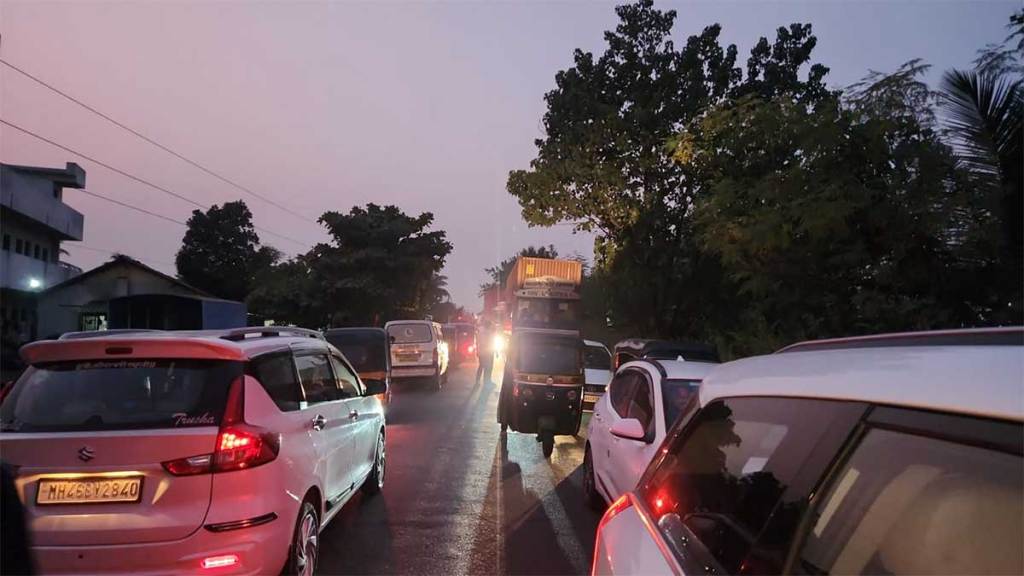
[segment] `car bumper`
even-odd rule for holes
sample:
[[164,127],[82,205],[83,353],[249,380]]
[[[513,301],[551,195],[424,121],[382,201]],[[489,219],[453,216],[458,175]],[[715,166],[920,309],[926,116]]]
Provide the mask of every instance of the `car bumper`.
[[397,366],[392,366],[392,379],[402,378],[423,377],[431,377],[437,375],[437,369],[432,365],[427,366],[407,366],[403,367]]
[[[280,517],[264,525],[216,533],[201,528],[185,539],[166,542],[93,546],[70,546],[36,547],[32,549],[39,574],[125,574],[160,576],[207,572],[222,575],[278,574],[285,564],[294,524]],[[240,562],[233,566],[202,570],[202,560],[209,557],[234,554]]]

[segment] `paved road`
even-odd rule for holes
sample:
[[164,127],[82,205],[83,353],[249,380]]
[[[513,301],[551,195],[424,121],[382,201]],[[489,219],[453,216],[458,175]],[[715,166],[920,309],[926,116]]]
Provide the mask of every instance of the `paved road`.
[[558,436],[551,460],[544,459],[533,436],[509,433],[504,447],[495,420],[498,384],[473,385],[475,363],[454,369],[446,389],[434,393],[399,384],[395,387],[388,415],[388,470],[383,494],[374,498],[355,497],[322,534],[319,572],[325,574],[582,574],[589,571],[595,530],[600,516],[586,507],[581,494],[582,459],[586,419],[579,439]]

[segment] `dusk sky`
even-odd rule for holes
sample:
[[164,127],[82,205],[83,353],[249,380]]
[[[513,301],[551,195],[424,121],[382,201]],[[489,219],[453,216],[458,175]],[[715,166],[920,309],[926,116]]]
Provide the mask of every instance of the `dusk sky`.
[[[571,65],[573,48],[602,52],[604,31],[615,26],[614,2],[334,2],[326,3],[170,2],[0,2],[0,56],[168,147],[308,217],[302,220],[226,185],[0,65],[0,117],[206,205],[243,198],[253,211],[257,227],[297,239],[301,244],[260,232],[261,239],[292,255],[327,237],[313,221],[325,210],[347,212],[354,204],[395,204],[411,215],[430,210],[455,247],[445,268],[454,302],[478,311],[477,286],[486,279],[482,270],[524,246],[553,243],[561,253],[592,255],[593,237],[571,233],[571,227],[528,228],[504,186],[509,170],[526,167],[535,154],[534,139],[540,136],[544,93],[554,86],[554,73]],[[1021,2],[745,2],[658,2],[658,7],[678,10],[675,34],[679,43],[713,22],[722,23],[724,40],[738,45],[742,58],[761,35],[773,39],[775,27],[801,21],[813,24],[818,43],[814,59],[830,67],[829,84],[841,88],[872,70],[890,71],[909,59],[920,58],[934,67],[928,78],[933,84],[944,69],[969,66],[978,47],[1004,39],[1008,17]],[[171,274],[184,228],[69,190],[64,199],[85,215],[85,241],[65,243],[67,260],[88,270],[120,251]],[[87,189],[184,221],[195,207],[4,126],[0,126],[0,160],[7,163],[61,167],[70,160],[87,170]]]

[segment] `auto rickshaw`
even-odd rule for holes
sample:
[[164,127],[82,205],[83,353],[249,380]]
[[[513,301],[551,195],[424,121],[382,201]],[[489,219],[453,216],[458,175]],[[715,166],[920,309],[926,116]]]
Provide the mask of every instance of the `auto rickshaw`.
[[391,397],[390,341],[387,333],[384,329],[372,327],[358,327],[356,328],[337,328],[326,330],[324,334],[328,342],[338,348],[357,372],[361,380],[366,381],[373,380],[384,381],[386,392],[378,396],[386,408],[390,401]]
[[516,432],[536,433],[545,457],[552,455],[555,435],[578,435],[582,414],[582,396],[584,380],[583,359],[583,345],[577,332],[565,330],[517,328],[512,332],[499,400],[498,419],[503,434],[509,428]]

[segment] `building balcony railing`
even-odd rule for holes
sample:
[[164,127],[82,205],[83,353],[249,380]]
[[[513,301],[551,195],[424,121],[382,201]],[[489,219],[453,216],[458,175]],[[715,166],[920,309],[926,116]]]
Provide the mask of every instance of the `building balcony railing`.
[[33,292],[41,291],[81,274],[82,270],[78,267],[64,262],[50,262],[44,261],[10,251],[0,251],[0,287]]

